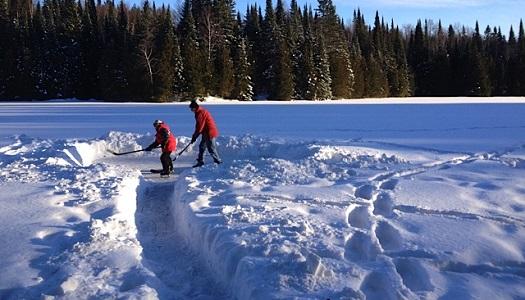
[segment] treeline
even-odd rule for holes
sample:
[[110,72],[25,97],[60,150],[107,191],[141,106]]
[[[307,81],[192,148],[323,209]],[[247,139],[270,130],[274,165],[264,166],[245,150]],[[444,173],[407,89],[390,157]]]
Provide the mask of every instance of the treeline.
[[141,7],[129,7],[124,3],[65,0],[46,0],[35,4],[30,0],[0,0],[0,99],[47,99],[58,98],[101,99],[115,101],[179,101],[207,95],[244,100],[259,98],[280,100],[301,99],[315,100],[372,97],[439,96],[497,96],[525,95],[525,32],[521,21],[517,37],[512,27],[507,39],[498,27],[486,28],[482,34],[477,23],[475,29],[444,27],[429,20],[401,30],[393,21],[385,22],[376,12],[375,23],[369,26],[359,10],[355,11],[351,24],[346,24],[338,16],[331,0],[319,0],[315,10],[307,6],[300,8],[295,0],[291,0],[290,7],[284,7],[283,0],[277,0],[275,6],[268,0],[264,9],[256,5],[248,6],[243,17],[235,9],[234,0],[185,0],[180,8],[160,7],[146,0]]

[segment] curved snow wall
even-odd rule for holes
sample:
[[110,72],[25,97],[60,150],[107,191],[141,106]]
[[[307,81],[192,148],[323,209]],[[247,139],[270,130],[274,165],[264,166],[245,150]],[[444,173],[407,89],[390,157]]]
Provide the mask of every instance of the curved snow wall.
[[195,203],[199,203],[205,207],[209,197],[201,194],[197,191],[192,191],[192,183],[187,179],[191,170],[181,174],[176,184],[171,207],[175,222],[176,230],[181,236],[200,257],[217,282],[223,285],[234,299],[270,299],[276,292],[272,286],[261,286],[261,277],[265,275],[255,271],[260,270],[262,261],[266,259],[252,253],[228,231],[224,218],[220,212],[213,216],[200,217]]

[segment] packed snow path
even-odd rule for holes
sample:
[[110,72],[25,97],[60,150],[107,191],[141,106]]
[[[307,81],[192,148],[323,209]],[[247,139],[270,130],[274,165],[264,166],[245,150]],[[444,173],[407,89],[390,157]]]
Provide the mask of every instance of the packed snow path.
[[157,179],[152,180],[153,176],[148,176],[149,179],[143,179],[139,188],[140,192],[137,201],[137,211],[135,216],[138,232],[138,238],[142,246],[145,266],[152,270],[160,280],[168,288],[158,295],[163,299],[227,299],[219,286],[215,283],[207,270],[203,267],[199,257],[186,246],[184,239],[177,234],[177,229],[175,225],[175,218],[170,207],[174,189],[174,184],[173,180]]

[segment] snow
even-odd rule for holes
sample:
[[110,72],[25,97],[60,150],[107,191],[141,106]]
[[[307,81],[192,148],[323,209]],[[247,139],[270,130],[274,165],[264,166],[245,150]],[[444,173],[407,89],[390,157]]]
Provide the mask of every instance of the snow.
[[94,102],[0,103],[0,299],[196,299],[517,299],[525,297],[525,104],[524,98],[379,99],[374,101],[347,101],[276,103],[235,103],[209,98],[203,103],[213,114],[222,133],[217,142],[224,164],[217,166],[208,157],[204,168],[191,169],[198,148],[193,146],[175,161],[175,175],[166,180],[144,171],[159,167],[159,151],[116,156],[106,151],[126,152],[140,149],[153,141],[152,121],[161,118],[171,126],[178,139],[179,152],[188,143],[195,122],[186,104],[117,104]]

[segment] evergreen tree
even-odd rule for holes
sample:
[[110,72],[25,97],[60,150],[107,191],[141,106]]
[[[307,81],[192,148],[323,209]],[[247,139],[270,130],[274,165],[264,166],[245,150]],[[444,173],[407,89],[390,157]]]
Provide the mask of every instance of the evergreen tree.
[[439,21],[436,43],[438,43],[433,51],[431,59],[429,59],[428,81],[428,85],[426,88],[426,92],[431,96],[446,96],[450,95],[450,87],[452,83],[450,80],[451,71],[449,57],[445,41],[445,34]]
[[75,0],[64,0],[60,2],[60,22],[57,22],[57,28],[56,26],[58,44],[61,50],[62,58],[62,67],[59,72],[58,81],[59,79],[61,93],[59,95],[66,98],[75,97],[78,93],[80,81],[81,67],[80,42],[81,24],[80,17],[78,13],[78,7]]
[[7,0],[0,0],[0,53],[2,53],[0,56],[0,65],[2,66],[0,69],[0,99],[7,99],[10,97],[8,88],[12,79],[13,73],[13,60],[14,62],[13,55],[14,55],[12,46],[13,38],[13,31],[11,27],[10,19],[8,13],[8,9]]
[[393,46],[394,58],[396,62],[397,71],[395,75],[396,77],[396,84],[391,84],[391,96],[400,97],[407,97],[411,95],[410,80],[410,75],[406,55],[404,42],[398,27],[393,33]]
[[332,2],[332,0],[318,0],[319,23],[321,33],[326,42],[327,52],[329,58],[330,68],[330,72],[332,79],[332,93],[333,97],[338,99],[343,98],[350,98],[352,93],[353,83],[354,78],[350,60],[349,50],[342,31],[335,7]]
[[173,75],[172,89],[175,99],[179,100],[183,100],[183,94],[185,89],[184,85],[186,81],[184,77],[184,65],[183,60],[181,54],[180,44],[177,36],[175,32],[175,26],[173,29],[173,54],[172,61],[174,74]]
[[175,51],[175,35],[170,10],[163,7],[161,13],[157,18],[159,23],[156,26],[153,57],[153,68],[155,69],[153,83],[153,99],[161,102],[174,100],[174,90],[173,90],[176,73],[174,58],[176,54]]
[[42,12],[43,14],[45,31],[43,37],[43,46],[45,58],[44,63],[43,85],[46,86],[41,88],[43,90],[42,95],[47,99],[59,97],[62,95],[61,90],[61,83],[59,80],[60,76],[61,64],[63,55],[57,39],[55,20],[57,13],[54,11],[58,10],[58,6],[51,0],[44,0],[44,4],[42,8]]
[[352,31],[353,33],[351,37],[350,52],[351,61],[354,72],[354,83],[352,96],[355,98],[362,98],[366,96],[367,85],[366,78],[366,71],[367,67],[365,57],[366,56],[370,55],[370,52],[364,52],[369,48],[363,46],[363,40],[365,44],[368,44],[368,34],[365,28],[366,26],[361,16],[360,10],[354,12],[354,16],[352,24]]
[[312,97],[313,100],[323,100],[332,99],[333,96],[332,91],[332,80],[329,59],[328,55],[325,49],[324,39],[322,35],[318,35],[316,39],[317,40],[314,47],[314,66],[315,70],[314,73],[314,77],[310,84],[314,86]]
[[31,35],[30,22],[30,12],[32,8],[30,2],[22,1],[9,1],[8,6],[8,20],[10,24],[7,27],[7,39],[9,44],[6,45],[7,50],[4,57],[6,64],[7,79],[6,88],[6,96],[21,99],[27,99],[33,97],[33,90],[32,79],[30,75],[31,71],[31,52],[29,40]]
[[273,94],[273,98],[279,100],[291,100],[294,92],[294,87],[292,71],[292,67],[290,59],[290,49],[287,42],[285,38],[280,38],[278,41],[278,55],[277,60],[275,66],[275,78]]
[[299,60],[297,68],[298,70],[295,75],[296,96],[300,98],[310,100],[314,100],[316,96],[315,87],[316,74],[315,71],[314,55],[315,37],[312,26],[313,19],[312,12],[305,6],[304,10],[303,23],[304,37],[300,45],[300,52],[301,54],[298,58]]
[[[367,77],[368,88],[367,95],[370,97],[374,97],[378,98],[383,97],[388,97],[390,89],[387,74],[393,74],[396,67],[394,64],[394,60],[388,55],[385,46],[383,30],[384,30],[379,18],[379,14],[376,12],[374,27],[372,31],[372,51],[367,60],[368,64]],[[397,82],[393,82],[393,84],[397,84]],[[396,76],[390,75],[394,78]]]
[[204,68],[202,64],[205,58],[204,58],[199,50],[199,45],[197,39],[197,34],[191,6],[191,0],[185,0],[181,20],[178,28],[181,38],[181,54],[183,61],[183,76],[185,80],[185,84],[186,89],[184,92],[184,97],[190,99],[199,96],[205,96],[205,87],[204,87],[202,71]]
[[85,7],[82,12],[81,20],[82,20],[80,43],[81,61],[81,70],[78,94],[79,99],[80,98],[100,97],[100,93],[98,90],[99,77],[98,70],[100,55],[100,40],[98,26],[98,15],[97,17],[94,1],[85,1]]
[[[114,100],[124,100],[130,97],[137,99],[149,99],[149,95],[150,85],[146,85],[148,81],[144,79],[144,64],[141,53],[137,52],[134,58],[132,65],[134,65],[133,73],[136,81],[130,83],[127,75],[128,71],[125,57],[123,57],[127,52],[127,42],[125,38],[125,33],[120,30],[127,30],[126,25],[120,25],[117,16],[117,12],[113,2],[109,1],[106,4],[107,9],[106,14],[103,19],[102,38],[102,46],[98,74],[100,91],[103,99]],[[120,16],[121,22],[125,23],[124,16]],[[145,1],[145,7],[149,8],[149,3]]]
[[271,98],[279,100],[291,100],[294,92],[294,83],[291,56],[291,52],[292,50],[289,44],[289,36],[291,28],[286,15],[282,1],[278,0],[276,9],[275,20],[272,30],[274,43],[275,52],[276,56],[272,58],[274,70],[274,76],[272,84],[271,82],[272,89]]
[[351,46],[350,53],[352,63],[354,72],[354,83],[352,97],[355,98],[362,98],[366,96],[366,68],[367,68],[365,59],[363,57],[361,49],[358,38],[354,35]]
[[47,51],[45,41],[45,23],[40,3],[37,4],[32,21],[31,32],[31,43],[32,45],[31,50],[32,66],[30,75],[32,79],[31,81],[34,86],[34,92],[33,96],[38,99],[45,99],[48,93],[47,86],[47,82],[48,80],[46,72],[46,53]]
[[516,88],[516,95],[525,96],[525,75],[524,77],[525,71],[525,34],[524,25],[522,20],[520,20],[519,31],[517,45],[517,60],[516,58],[517,64],[518,74],[521,75],[517,77]]
[[408,61],[414,74],[415,81],[414,83],[415,87],[414,92],[414,96],[423,96],[429,94],[429,86],[433,85],[428,80],[428,73],[430,68],[429,64],[428,49],[426,46],[426,39],[421,20],[418,20],[415,31],[411,36],[408,52]]
[[257,51],[257,57],[259,57],[258,65],[260,65],[261,76],[256,83],[257,91],[260,94],[272,97],[275,92],[276,68],[278,53],[277,44],[277,26],[274,11],[271,0],[266,0],[265,16],[262,23],[261,30],[261,41],[258,46]]
[[294,86],[293,98],[298,99],[304,98],[304,86],[301,88],[301,81],[304,82],[301,78],[303,72],[303,67],[301,63],[304,55],[302,51],[302,46],[304,43],[305,37],[305,33],[303,28],[302,15],[301,11],[298,6],[296,0],[292,0],[291,3],[288,30],[289,28],[288,37],[288,41],[290,49],[290,62],[292,69],[293,86]]
[[355,11],[352,26],[347,26],[337,15],[332,0],[320,0],[316,15],[307,6],[302,14],[295,0],[291,0],[289,11],[284,6],[284,1],[277,0],[275,10],[271,0],[266,1],[265,15],[257,5],[248,5],[244,22],[235,10],[233,0],[185,0],[176,30],[170,9],[163,6],[159,8],[147,1],[140,7],[128,8],[121,0],[117,8],[113,0],[84,0],[43,0],[42,4],[24,0],[0,0],[0,99],[43,99],[71,97],[113,100],[170,101],[211,94],[248,100],[258,97],[288,100],[301,98],[314,100],[355,97],[383,97],[471,95],[476,96],[503,95],[525,95],[525,31],[521,20],[517,37],[512,27],[507,41],[499,28],[487,26],[482,36],[478,23],[471,29],[463,27],[456,31],[451,25],[445,33],[440,21],[435,26],[432,20],[419,21],[413,30],[402,32],[393,23],[386,24],[377,11],[372,27],[368,26],[360,10]]
[[246,43],[244,38],[240,38],[237,53],[237,57],[236,61],[238,66],[237,68],[235,86],[233,97],[239,100],[244,101],[249,101],[253,100],[254,95],[252,82],[250,74],[250,65],[247,54],[246,49]]
[[465,91],[466,95],[479,96],[489,96],[491,88],[485,62],[481,52],[482,42],[479,30],[479,26],[476,21],[476,27],[472,39],[468,45],[466,54],[468,59],[468,66],[466,74],[466,82]]
[[224,98],[231,98],[233,90],[235,84],[234,71],[233,61],[231,55],[230,47],[229,43],[227,44],[223,44],[216,50],[215,65],[215,71],[216,85],[215,90],[217,95]]
[[519,88],[517,83],[520,76],[519,72],[518,55],[518,46],[513,26],[511,26],[509,31],[508,46],[509,55],[508,62],[508,67],[506,71],[506,75],[508,90],[508,96],[515,96],[519,94]]

